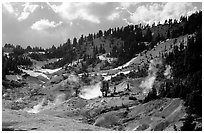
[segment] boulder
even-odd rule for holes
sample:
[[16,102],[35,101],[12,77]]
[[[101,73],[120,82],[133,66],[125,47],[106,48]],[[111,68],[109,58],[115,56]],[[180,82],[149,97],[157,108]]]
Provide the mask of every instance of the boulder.
[[113,126],[118,124],[119,122],[119,117],[118,117],[116,112],[109,112],[104,114],[96,120],[94,124],[96,126],[102,127],[109,128]]

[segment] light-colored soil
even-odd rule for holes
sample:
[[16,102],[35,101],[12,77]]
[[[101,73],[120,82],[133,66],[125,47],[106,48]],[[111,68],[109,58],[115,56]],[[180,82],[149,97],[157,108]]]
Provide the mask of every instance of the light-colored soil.
[[25,130],[52,131],[98,131],[104,130],[102,131],[110,130],[104,128],[98,127],[77,121],[73,119],[69,118],[64,118],[56,117],[51,115],[41,114],[30,114],[26,112],[20,111],[13,111],[5,109],[5,111],[3,108],[2,117],[2,124],[3,128],[8,128],[16,130]]
[[[74,83],[69,77],[71,74],[64,69],[58,71],[47,75],[50,80],[46,81],[39,77],[35,77],[29,76],[22,80],[29,85],[18,88],[24,91],[24,99],[17,102],[15,101],[19,98],[3,100],[2,120],[3,130],[19,130],[60,131],[92,131],[121,130],[135,131],[148,130],[146,131],[155,130],[174,130],[175,124],[178,129],[183,123],[179,120],[186,115],[185,108],[181,99],[172,99],[166,98],[150,101],[146,103],[140,102],[146,97],[142,94],[143,89],[139,87],[144,78],[128,79],[123,80],[116,84],[116,93],[118,94],[111,95],[114,87],[114,83],[110,85],[110,92],[107,97],[93,97],[93,99],[84,99],[80,97],[75,97],[75,90],[76,86],[80,86],[79,89],[84,89],[85,85],[81,82]],[[173,39],[161,43],[153,49],[146,53],[144,52],[129,62],[122,68],[106,70],[97,72],[101,74],[107,73],[106,76],[120,72],[135,70],[139,67],[141,67],[153,58],[157,58],[162,50],[165,52],[165,48],[169,51],[171,50],[170,45],[172,45],[174,40]],[[100,80],[93,76],[90,85],[86,85],[86,90],[92,90],[96,91],[99,89],[93,89],[94,86],[98,84]],[[26,103],[27,108],[14,108],[17,110],[11,110],[11,105],[13,106],[18,103],[22,104]],[[39,113],[29,113],[25,111],[34,109],[39,104]],[[29,93],[34,90],[39,90],[36,94],[31,94]],[[175,45],[185,37],[179,37]],[[129,84],[130,90],[126,92],[127,84]],[[42,65],[42,62],[36,62],[38,66]],[[19,92],[21,91],[16,91],[15,94]],[[93,74],[97,73],[95,72],[89,74]],[[131,99],[132,97],[136,99]]]

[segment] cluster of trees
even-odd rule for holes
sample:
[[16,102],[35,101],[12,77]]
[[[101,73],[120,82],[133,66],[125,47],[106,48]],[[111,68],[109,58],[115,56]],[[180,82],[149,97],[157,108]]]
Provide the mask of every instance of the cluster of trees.
[[[100,30],[96,33],[90,34],[86,36],[82,35],[79,39],[75,38],[74,37],[72,41],[68,38],[67,42],[59,45],[61,46],[55,47],[54,44],[51,48],[45,49],[38,47],[32,47],[28,46],[25,50],[19,46],[14,47],[15,46],[6,43],[5,47],[13,47],[14,51],[19,55],[28,52],[45,52],[45,54],[34,53],[29,55],[32,59],[33,58],[37,60],[41,60],[55,58],[63,58],[53,64],[46,65],[47,67],[51,66],[58,67],[64,66],[64,65],[80,58],[86,62],[88,62],[84,64],[85,68],[92,63],[96,64],[99,60],[97,57],[98,54],[106,53],[106,49],[101,44],[99,48],[95,45],[93,45],[93,40],[97,38],[112,38],[121,39],[123,42],[123,44],[119,46],[115,46],[111,47],[110,57],[118,58],[118,62],[114,64],[121,65],[133,58],[137,54],[144,50],[153,48],[155,44],[168,38],[172,38],[177,37],[184,34],[194,33],[199,27],[202,23],[201,21],[202,17],[202,11],[193,14],[187,18],[182,16],[179,21],[170,19],[165,21],[163,25],[159,23],[155,27],[155,22],[152,26],[146,25],[129,25],[124,27],[110,28],[104,31]],[[91,43],[93,47],[93,55],[86,55],[86,50],[82,49],[87,43]],[[164,29],[165,32],[159,32],[159,29]],[[145,41],[150,45],[146,45]],[[90,49],[89,45],[86,49]],[[111,41],[112,44],[115,41]]]
[[125,27],[117,30],[118,31],[113,31],[113,35],[112,36],[116,38],[121,38],[124,42],[124,44],[119,47],[114,46],[110,55],[111,56],[117,58],[120,62],[120,64],[119,65],[124,63],[126,62],[135,56],[135,54],[137,54],[141,52],[147,48],[145,44],[143,43],[139,43],[143,41],[142,39],[143,37],[142,33],[142,29],[137,26],[139,25],[133,26],[135,25],[129,25]]
[[[143,102],[147,102],[154,99],[162,97],[176,98],[180,98],[184,100],[187,108],[187,114],[188,114],[186,119],[184,119],[184,124],[181,130],[202,130],[202,127],[196,127],[195,121],[202,117],[202,12],[196,12],[190,16],[187,20],[183,18],[186,22],[184,26],[183,33],[181,32],[178,34],[194,34],[188,37],[187,44],[186,46],[183,40],[178,46],[174,46],[172,52],[163,55],[164,61],[164,65],[160,69],[157,74],[157,79],[160,83],[159,88],[159,95],[157,96],[156,90],[156,86],[153,86],[152,91],[146,98]],[[165,69],[165,65],[170,65],[171,67],[172,75],[171,73],[172,78],[165,78],[164,73]]]
[[[166,39],[170,38],[174,38],[184,34],[191,33],[197,29],[198,29],[198,27],[194,25],[198,25],[201,23],[196,21],[196,23],[193,22],[199,18],[201,13],[197,12],[196,13],[192,15],[188,18],[183,16],[181,16],[180,21],[170,19],[165,21],[164,24],[160,24],[159,22],[157,26],[155,26],[155,23],[150,26],[148,25],[144,26],[140,24],[141,25],[127,25],[129,26],[119,28],[119,27],[115,28],[111,28],[106,31],[103,32],[99,35],[103,34],[101,35],[105,37],[111,36],[111,37],[120,39],[124,41],[123,45],[119,47],[114,46],[112,49],[110,56],[112,57],[116,57],[121,62],[117,64],[120,65],[127,61],[131,59],[137,54],[141,52],[146,49],[150,49],[154,47],[159,41],[163,41]],[[157,32],[161,27],[165,31],[163,32]],[[147,42],[151,45],[147,46],[142,42],[144,42]],[[188,27],[193,27],[191,28]]]
[[180,47],[176,46],[174,48],[173,52],[168,54],[166,58],[167,65],[168,64],[172,66],[173,75],[173,80],[166,82],[168,90],[166,90],[167,92],[163,94],[167,96],[168,97],[179,97],[185,100],[190,112],[201,116],[202,114],[202,33],[201,29],[196,33],[196,37],[192,37],[188,39],[188,44],[186,48],[184,48],[184,46],[181,42]]
[[[159,97],[180,98],[184,100],[185,102],[186,107],[187,105],[188,116],[182,128],[182,130],[187,130],[191,127],[190,131],[191,130],[195,130],[195,126],[196,125],[192,122],[197,118],[203,117],[202,116],[202,28],[200,28],[195,34],[195,36],[188,38],[188,43],[185,47],[182,41],[179,46],[174,46],[173,51],[170,53],[165,55],[165,60],[166,64],[172,66],[172,79],[165,79],[163,76],[163,81],[160,77],[161,83],[160,88],[159,87],[160,93]],[[194,126],[189,126],[189,124]],[[196,130],[200,130],[201,129],[196,129]]]
[[116,83],[116,84],[121,82],[122,80],[126,78],[126,75],[122,73],[119,73],[121,74],[117,74],[115,77],[111,77],[111,81],[112,83]]
[[[87,43],[92,43],[92,47],[94,39],[103,37],[106,38],[115,38],[120,39],[125,42],[119,47],[113,46],[110,53],[110,57],[118,58],[118,66],[126,62],[132,58],[137,54],[148,48],[150,49],[154,47],[155,44],[168,38],[174,38],[184,34],[190,33],[199,27],[193,26],[192,25],[201,13],[196,12],[188,18],[183,16],[182,15],[179,21],[170,19],[165,21],[163,25],[159,23],[155,27],[155,23],[151,26],[147,25],[145,26],[140,24],[138,25],[129,25],[124,27],[120,27],[110,28],[104,31],[100,30],[96,33],[91,33],[87,36],[81,35],[80,39],[74,38],[72,42],[69,38],[66,43],[63,44],[58,47],[52,46],[52,48],[45,50],[47,58],[64,58],[58,62],[57,61],[55,66],[63,66],[64,64],[72,62],[75,59],[84,58],[87,62],[93,61],[97,60],[96,55],[105,53],[106,51],[105,49],[101,44],[99,48],[96,46],[93,47],[93,55],[85,55],[85,51],[81,50],[83,45]],[[164,33],[152,34],[162,27],[166,27]],[[151,44],[147,46],[143,42],[147,42]],[[196,21],[196,24],[200,23]],[[86,65],[90,65],[89,63]]]
[[6,48],[13,48],[13,52],[8,55],[3,53],[5,52],[3,50],[2,55],[2,79],[5,79],[5,75],[13,74],[18,73],[22,72],[18,69],[19,64],[20,65],[27,66],[31,66],[33,64],[31,60],[26,56],[24,54],[24,49],[19,45],[16,46],[16,47],[12,45],[8,44],[7,43]]
[[23,48],[19,45],[13,46],[15,45],[11,44],[6,43],[4,46],[4,48],[9,48],[21,50],[21,52],[25,53],[26,52],[42,52],[46,50],[41,47],[38,47],[36,46],[32,48],[31,46],[27,46],[25,49]]
[[31,46],[27,46],[25,50],[27,52],[44,52],[46,50],[41,47],[38,47],[36,46],[32,48]]
[[145,67],[143,68],[140,69],[139,67],[137,72],[135,71],[131,71],[128,75],[129,78],[139,78],[148,76],[148,71],[147,67]]
[[30,56],[28,57],[32,57],[30,58],[34,59],[38,61],[42,61],[46,60],[46,56],[45,58],[44,54],[40,53],[32,53],[28,55]]

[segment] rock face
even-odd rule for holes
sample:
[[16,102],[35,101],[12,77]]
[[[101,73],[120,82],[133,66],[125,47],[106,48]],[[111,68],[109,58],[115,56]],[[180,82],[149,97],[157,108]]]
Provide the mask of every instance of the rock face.
[[108,113],[107,113],[103,115],[96,120],[94,124],[96,126],[108,128],[112,127],[118,123],[119,121],[119,119],[117,115],[116,116],[117,112],[110,112]]
[[140,130],[147,126],[145,126],[143,125],[148,125],[148,126],[149,127],[143,130],[150,130],[161,131],[167,129],[171,126],[173,126],[173,124],[180,123],[180,119],[184,117],[185,116],[185,112],[182,100],[178,99],[159,99],[161,100],[157,100],[151,101],[143,105],[139,106],[138,106],[132,109],[131,113],[128,114],[128,117],[136,116],[137,117],[136,121],[137,120],[136,124],[131,124],[133,123],[128,124],[127,129],[130,130]]

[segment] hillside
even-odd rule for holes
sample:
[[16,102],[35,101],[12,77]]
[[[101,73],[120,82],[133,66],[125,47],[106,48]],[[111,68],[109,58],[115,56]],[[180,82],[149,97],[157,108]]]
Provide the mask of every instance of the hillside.
[[[30,51],[19,46],[6,45],[5,48],[12,47],[14,51],[9,51],[10,54],[3,56],[2,94],[2,130],[22,131],[46,131],[50,130],[71,131],[107,131],[111,130],[118,131],[157,131],[202,130],[202,29],[202,25],[200,21],[202,16],[202,12],[192,14],[188,19],[182,16],[180,22],[169,20],[163,24],[150,26],[129,25],[125,27],[117,28],[110,28],[109,30],[83,36],[78,40],[73,38],[73,43],[68,39],[66,43],[58,47],[53,47],[46,50],[40,49]],[[102,88],[107,95],[103,95]],[[105,83],[110,86],[106,88]]]

